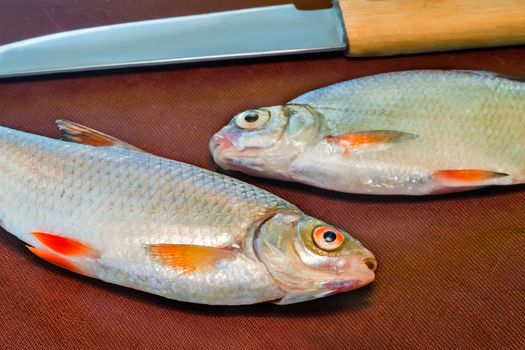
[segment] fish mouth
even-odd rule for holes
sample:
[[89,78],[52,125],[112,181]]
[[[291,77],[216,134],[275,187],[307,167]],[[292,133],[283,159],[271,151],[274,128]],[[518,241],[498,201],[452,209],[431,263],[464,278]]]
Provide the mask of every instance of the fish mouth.
[[227,137],[218,133],[215,133],[210,140],[209,145],[209,147],[213,154],[216,150],[232,147],[233,145],[232,141]]
[[369,284],[375,279],[375,271],[377,267],[377,262],[373,256],[368,256],[362,259],[360,264],[356,267],[352,269],[350,273],[355,276],[354,278],[344,279],[338,279],[322,282],[319,284],[324,288],[331,291],[330,295],[337,293],[345,292],[357,289]]
[[258,147],[245,147],[241,149],[236,148],[235,143],[228,137],[220,134],[216,134],[210,139],[209,146],[210,151],[215,162],[222,168],[226,170],[236,170],[245,172],[249,172],[244,168],[252,169],[258,171],[263,171],[262,167],[265,163],[265,161],[259,158],[256,152],[261,149]]
[[367,282],[359,280],[335,280],[321,283],[322,287],[331,291],[330,295],[333,294],[350,291],[361,287],[371,282],[371,281]]
[[[217,133],[210,139],[209,144],[209,148],[212,153],[219,151],[219,152],[228,149],[239,152],[244,151],[256,151],[261,149],[261,147],[250,146],[248,147],[240,147],[236,145],[232,139],[227,136]],[[250,158],[250,154],[245,156]]]
[[212,137],[209,142],[209,149],[215,162],[224,169],[229,170],[229,166],[232,160],[224,156],[224,150],[233,148],[234,146],[231,140],[227,137],[216,132]]

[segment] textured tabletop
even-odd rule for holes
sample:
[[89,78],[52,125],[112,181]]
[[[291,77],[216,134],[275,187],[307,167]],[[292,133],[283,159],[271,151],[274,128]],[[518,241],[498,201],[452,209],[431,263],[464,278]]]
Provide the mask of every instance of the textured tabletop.
[[[24,349],[47,348],[81,349],[108,348],[241,348],[332,349],[428,348],[525,349],[525,186],[485,189],[474,192],[428,198],[375,197],[340,194],[299,185],[253,178],[233,173],[236,177],[266,189],[300,206],[305,212],[348,230],[376,254],[379,264],[376,282],[360,290],[306,303],[284,306],[270,304],[236,307],[215,307],[182,303],[90,279],[59,269],[32,256],[21,241],[0,230],[0,342],[3,348]],[[155,154],[216,170],[207,148],[208,138],[238,112],[253,107],[281,104],[302,93],[328,84],[381,72],[426,68],[491,70],[507,74],[525,76],[525,48],[506,48],[455,53],[349,60],[337,54],[252,60],[126,71],[82,74],[6,81],[0,82],[0,125],[52,137],[59,137],[52,121],[58,118],[69,119],[115,136]],[[90,26],[280,3],[286,1],[126,0],[0,0],[0,44],[54,32]]]

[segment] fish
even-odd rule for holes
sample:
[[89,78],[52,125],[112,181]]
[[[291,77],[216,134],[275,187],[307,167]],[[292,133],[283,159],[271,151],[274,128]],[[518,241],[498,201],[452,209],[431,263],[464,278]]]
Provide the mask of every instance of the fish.
[[23,241],[34,255],[58,266],[79,274],[179,301],[215,305],[240,305],[267,302],[285,305],[315,299],[365,286],[374,280],[377,261],[371,252],[344,230],[308,215],[292,204],[264,190],[227,176],[188,164],[156,156],[108,135],[70,121],[60,120],[56,122],[63,138],[59,140],[0,127],[0,223],[3,228]]
[[384,73],[346,81],[306,93],[283,105],[251,109],[238,114],[225,126],[210,138],[209,147],[215,162],[222,168],[261,177],[301,183],[339,192],[376,195],[430,195],[470,190],[492,185],[509,185],[525,183],[525,81],[484,71],[421,70]]

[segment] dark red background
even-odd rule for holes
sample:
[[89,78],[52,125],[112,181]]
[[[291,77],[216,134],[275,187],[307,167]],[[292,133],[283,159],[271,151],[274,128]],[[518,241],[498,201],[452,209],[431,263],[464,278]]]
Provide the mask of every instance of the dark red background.
[[[275,347],[305,349],[330,348],[358,349],[399,348],[525,348],[525,186],[491,188],[469,193],[430,198],[393,198],[347,195],[315,189],[305,186],[234,175],[269,190],[298,205],[308,213],[349,230],[377,255],[380,264],[376,282],[361,290],[307,303],[281,307],[271,304],[237,307],[215,307],[182,303],[78,276],[50,265],[29,254],[22,243],[4,231],[0,231],[0,342],[3,348],[231,348],[266,348]],[[405,57],[348,60],[339,55],[265,59],[104,73],[67,75],[0,82],[0,125],[58,138],[53,122],[57,118],[70,119],[118,137],[156,154],[216,170],[207,150],[208,138],[238,112],[251,107],[281,104],[297,95],[328,84],[380,72],[427,68],[491,70],[507,74],[525,76],[525,48],[499,49]],[[286,1],[85,0],[0,0],[0,44],[54,32],[89,26],[281,3]]]

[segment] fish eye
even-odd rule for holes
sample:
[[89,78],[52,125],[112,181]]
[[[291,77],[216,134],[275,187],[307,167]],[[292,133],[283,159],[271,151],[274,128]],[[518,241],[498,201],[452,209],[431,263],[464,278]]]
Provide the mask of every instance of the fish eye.
[[332,251],[337,249],[343,245],[344,241],[344,236],[341,232],[336,229],[332,227],[326,226],[321,226],[314,229],[313,234],[313,240],[316,246],[321,249],[327,251]]
[[237,116],[235,121],[237,126],[242,129],[249,130],[254,130],[260,128],[266,124],[269,120],[271,116],[269,110],[252,110],[241,114]]

